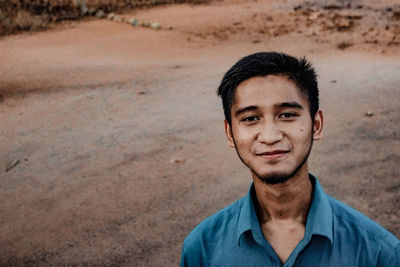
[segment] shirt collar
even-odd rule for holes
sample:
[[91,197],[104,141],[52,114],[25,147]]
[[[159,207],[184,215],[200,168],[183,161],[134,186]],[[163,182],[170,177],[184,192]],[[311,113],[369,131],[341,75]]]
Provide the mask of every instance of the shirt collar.
[[254,184],[252,183],[249,190],[247,194],[242,200],[242,205],[239,206],[239,212],[237,228],[237,241],[239,246],[240,244],[240,239],[243,234],[248,231],[255,231],[254,223],[258,223],[258,219],[256,213],[254,204],[252,196],[255,196],[255,191]]
[[306,226],[305,237],[306,238],[310,239],[312,235],[319,235],[324,236],[328,238],[332,245],[333,239],[333,220],[332,209],[328,197],[324,191],[322,187],[316,178],[310,173],[309,178],[313,185],[313,197],[311,205],[308,213]]
[[[324,236],[329,239],[332,244],[333,239],[332,224],[332,212],[328,197],[316,178],[310,173],[309,178],[313,185],[313,196],[307,219],[305,234],[304,239],[310,240],[313,235],[319,235]],[[239,210],[236,240],[240,246],[240,239],[245,232],[252,231],[253,235],[258,233],[260,228],[256,213],[253,199],[255,196],[255,191],[254,184],[252,183],[247,195],[242,200],[242,205],[239,206]]]

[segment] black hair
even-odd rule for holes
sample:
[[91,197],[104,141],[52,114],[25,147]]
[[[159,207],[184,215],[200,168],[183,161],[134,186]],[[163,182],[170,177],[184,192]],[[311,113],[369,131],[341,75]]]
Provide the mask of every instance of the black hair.
[[304,58],[298,59],[283,53],[271,52],[260,52],[244,57],[231,67],[224,76],[216,93],[221,97],[226,120],[231,124],[231,108],[234,101],[235,92],[238,85],[242,82],[253,77],[259,76],[276,75],[281,75],[286,77],[290,80],[294,82],[300,91],[307,99],[309,104],[311,117],[314,121],[314,117],[319,108],[319,96],[317,78],[315,71],[311,64]]

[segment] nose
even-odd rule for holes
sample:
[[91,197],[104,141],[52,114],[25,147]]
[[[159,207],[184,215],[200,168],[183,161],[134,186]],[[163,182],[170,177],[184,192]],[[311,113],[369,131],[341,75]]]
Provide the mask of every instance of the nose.
[[280,141],[283,137],[283,134],[281,130],[279,129],[272,123],[273,124],[263,125],[258,134],[257,139],[259,142],[264,143],[270,145]]

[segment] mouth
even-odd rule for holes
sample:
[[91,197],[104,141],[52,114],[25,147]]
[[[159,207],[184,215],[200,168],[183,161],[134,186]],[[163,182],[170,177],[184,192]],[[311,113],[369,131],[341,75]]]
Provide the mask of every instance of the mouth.
[[284,156],[291,151],[285,150],[275,150],[273,151],[268,151],[260,153],[256,153],[256,155],[265,159],[276,159],[280,158]]

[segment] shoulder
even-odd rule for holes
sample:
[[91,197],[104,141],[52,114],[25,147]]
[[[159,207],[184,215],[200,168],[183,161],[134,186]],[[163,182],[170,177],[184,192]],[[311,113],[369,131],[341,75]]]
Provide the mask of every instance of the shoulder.
[[216,249],[212,246],[223,247],[228,244],[231,244],[235,237],[238,214],[243,204],[244,198],[242,198],[207,218],[195,227],[185,239],[184,241],[182,255],[182,261],[191,263],[196,262],[201,264],[202,261],[208,258],[208,253]]
[[373,252],[369,250],[374,250],[379,254],[379,258],[386,257],[386,260],[395,259],[399,260],[400,241],[395,236],[371,219],[347,205],[340,201],[328,196],[332,208],[334,219],[334,237],[335,239],[339,238],[348,242],[356,244],[363,247],[366,251]]
[[351,226],[359,231],[363,234],[371,238],[384,241],[394,246],[398,245],[400,241],[392,234],[385,229],[380,225],[361,213],[342,202],[329,196],[329,198],[332,208],[334,215],[339,222],[343,224],[347,224]]
[[221,234],[225,227],[233,227],[233,223],[238,214],[240,209],[243,204],[243,198],[233,203],[214,214],[204,220],[195,227],[185,239],[184,243],[188,245],[194,242],[201,240],[206,240],[216,238],[216,235]]

